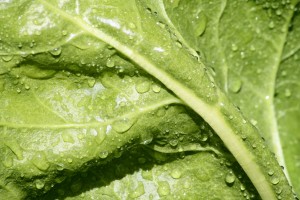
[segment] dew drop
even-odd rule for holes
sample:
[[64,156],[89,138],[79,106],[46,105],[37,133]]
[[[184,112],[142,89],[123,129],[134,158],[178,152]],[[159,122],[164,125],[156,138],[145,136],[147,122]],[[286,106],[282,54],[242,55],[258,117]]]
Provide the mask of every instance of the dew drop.
[[238,46],[236,44],[232,44],[231,47],[232,52],[233,51],[237,51],[238,50]]
[[35,183],[36,188],[38,189],[42,189],[45,185],[45,183],[41,180],[36,180]]
[[170,194],[170,186],[168,182],[166,181],[160,181],[158,184],[158,191],[157,191],[160,197],[161,196],[165,196]]
[[90,79],[88,79],[87,83],[88,81],[88,86],[92,88],[92,86],[93,88],[96,82],[97,81],[93,78]]
[[106,66],[110,68],[114,67],[115,65],[114,59],[113,61],[110,57],[108,60],[107,58]]
[[272,176],[274,174],[274,170],[271,169],[268,171],[268,175]]
[[202,12],[200,12],[196,17],[194,23],[195,23],[194,27],[196,27],[194,32],[196,37],[198,37],[204,34],[205,31],[207,26],[207,19],[206,15]]
[[46,171],[49,167],[49,163],[46,157],[43,153],[36,153],[33,157],[31,161],[33,164],[34,165],[39,169],[43,171]]
[[143,182],[139,181],[138,184],[138,185],[134,192],[130,193],[130,194],[129,196],[134,199],[139,197],[143,195],[144,193],[145,195],[145,191]]
[[177,179],[179,179],[180,178],[182,174],[180,170],[176,168],[177,169],[172,170],[171,174],[172,178]]
[[289,89],[285,89],[284,95],[286,96],[284,97],[290,97],[292,93],[291,92]]
[[64,142],[71,143],[73,144],[75,141],[72,135],[68,133],[64,132],[63,134],[62,132],[62,138]]
[[229,83],[229,88],[232,92],[237,93],[241,90],[242,86],[242,82],[241,79],[237,78],[233,78]]
[[169,143],[172,147],[176,147],[178,144],[178,140],[177,139],[173,139],[169,141]]
[[55,48],[50,51],[49,52],[54,56],[59,56],[61,53],[62,52],[61,47],[56,47],[58,48]]
[[272,29],[275,27],[274,21],[270,21],[270,22],[268,26],[271,30]]
[[62,35],[65,36],[69,33],[65,30],[62,30]]
[[13,58],[13,56],[11,55],[6,55],[1,57],[3,61],[8,62],[12,60]]
[[108,152],[106,151],[104,151],[100,153],[99,156],[99,157],[103,159],[107,158],[108,154]]
[[123,133],[127,131],[133,126],[134,122],[134,120],[133,119],[123,118],[124,119],[119,119],[113,122],[112,127],[115,131],[119,133]]
[[141,93],[145,93],[149,91],[150,89],[150,82],[148,81],[140,81],[142,82],[138,82],[135,87],[135,88],[137,92],[143,94]]
[[227,185],[232,186],[235,181],[236,177],[235,176],[232,172],[231,172],[227,173],[227,174],[225,178],[225,181]]
[[161,91],[161,87],[160,86],[156,84],[152,84],[152,88],[153,92],[158,93]]
[[277,185],[280,181],[278,177],[273,177],[271,178],[271,182],[273,185]]

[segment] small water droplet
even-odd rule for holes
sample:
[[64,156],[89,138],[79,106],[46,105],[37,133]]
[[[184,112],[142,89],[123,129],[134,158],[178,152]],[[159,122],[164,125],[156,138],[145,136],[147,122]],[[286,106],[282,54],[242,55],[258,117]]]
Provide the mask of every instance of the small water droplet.
[[231,46],[231,50],[233,51],[237,51],[238,50],[238,46],[237,45],[233,43]]
[[45,185],[45,183],[41,180],[36,180],[35,183],[37,189],[42,189]]
[[140,81],[142,82],[138,82],[135,87],[135,88],[137,92],[143,94],[141,93],[145,93],[149,91],[150,89],[150,82],[148,81]]
[[107,67],[111,68],[115,66],[115,63],[113,59],[109,58],[108,57],[106,64]]
[[103,159],[107,158],[108,154],[108,152],[106,151],[102,151],[104,152],[100,152],[99,157]]
[[178,140],[177,139],[173,139],[169,141],[169,143],[172,147],[176,147],[178,144]]
[[139,181],[138,184],[137,188],[131,193],[130,194],[129,196],[134,199],[139,197],[143,195],[145,192],[144,186],[143,182]]
[[246,189],[244,185],[242,183],[240,186],[240,190],[243,191]]
[[170,186],[168,182],[166,181],[160,181],[158,184],[158,188],[157,193],[158,191],[159,196],[165,196],[170,194]]
[[280,181],[281,180],[277,177],[272,177],[271,180],[271,182],[273,185],[277,185]]
[[136,27],[137,26],[133,23],[129,23],[129,27],[132,29],[135,29]]
[[96,82],[97,81],[93,78],[89,79],[88,80],[88,86],[92,88],[93,86],[94,88],[94,86]]
[[64,142],[70,143],[74,143],[75,141],[73,137],[70,133],[64,132],[62,134],[62,138]]
[[225,180],[226,184],[232,186],[235,181],[236,178],[234,174],[230,171],[229,174],[228,172],[225,178]]
[[292,93],[291,92],[289,89],[285,89],[284,95],[286,96],[284,97],[290,97]]
[[172,178],[177,179],[179,179],[180,178],[182,174],[180,169],[176,168],[177,169],[172,170],[171,174]]
[[276,26],[275,25],[274,21],[270,21],[269,25],[267,26],[271,29],[272,29]]
[[58,48],[55,48],[50,51],[49,52],[54,56],[59,56],[60,55],[62,51],[61,47],[56,47]]
[[62,30],[62,35],[65,36],[69,33],[65,30]]
[[161,87],[160,86],[156,84],[152,84],[152,88],[153,92],[158,93],[161,91]]
[[241,90],[242,86],[242,82],[240,78],[233,78],[229,83],[229,88],[232,92],[237,93]]
[[272,176],[274,174],[274,170],[271,169],[268,171],[268,175]]

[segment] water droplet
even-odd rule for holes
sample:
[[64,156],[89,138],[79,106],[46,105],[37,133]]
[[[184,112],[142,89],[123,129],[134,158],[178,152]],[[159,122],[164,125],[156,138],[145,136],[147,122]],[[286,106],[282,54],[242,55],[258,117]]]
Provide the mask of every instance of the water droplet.
[[237,51],[238,50],[238,46],[237,45],[233,43],[231,46],[232,51]]
[[115,66],[115,63],[113,59],[109,58],[108,57],[106,64],[107,67],[111,68]]
[[65,36],[69,33],[65,30],[62,30],[62,35]]
[[181,176],[182,175],[181,170],[180,171],[177,167],[176,169],[172,170],[171,174],[172,178],[177,179],[179,179]]
[[43,171],[46,171],[49,167],[50,166],[48,161],[45,155],[44,154],[39,152],[40,153],[36,153],[33,157],[31,161],[33,164],[34,165],[39,169]]
[[173,147],[177,146],[178,144],[178,140],[177,139],[173,139],[169,141],[169,144]]
[[274,21],[270,21],[270,22],[268,26],[271,30],[272,29],[275,27]]
[[255,51],[256,49],[254,45],[251,45],[250,48],[251,51]]
[[142,173],[142,177],[147,180],[153,180],[152,171],[150,170],[143,170]]
[[277,177],[272,177],[271,180],[271,182],[273,185],[277,185],[280,181],[281,180]]
[[139,181],[138,184],[137,188],[131,193],[130,194],[129,196],[132,198],[134,198],[134,199],[139,197],[143,195],[145,192],[144,186],[143,182]]
[[75,141],[73,137],[70,133],[64,132],[62,134],[62,138],[64,142],[72,143],[72,145]]
[[129,23],[129,27],[132,29],[135,29],[136,27],[137,26],[133,23]]
[[37,189],[42,189],[45,185],[45,183],[41,180],[36,180],[35,183]]
[[202,12],[200,12],[196,17],[195,21],[194,22],[195,32],[194,32],[196,37],[202,36],[205,31],[207,26],[207,19],[206,15]]
[[160,197],[161,196],[165,196],[170,194],[170,186],[168,182],[166,181],[160,181],[158,184],[158,191],[157,191]]
[[136,91],[139,93],[145,93],[149,91],[150,89],[150,82],[148,81],[141,81],[137,83],[135,87]]
[[241,90],[242,86],[242,82],[241,79],[237,78],[232,78],[232,79],[229,83],[229,88],[232,92],[237,93]]
[[246,189],[244,185],[242,183],[240,186],[240,190],[243,191]]
[[235,181],[236,177],[235,176],[232,172],[231,172],[227,173],[227,174],[225,178],[225,180],[226,184],[232,186]]
[[61,47],[56,47],[58,48],[55,48],[50,51],[49,52],[54,56],[59,56],[61,53],[62,52]]
[[268,171],[268,175],[272,176],[274,174],[274,170],[271,169]]
[[161,87],[160,86],[156,84],[152,84],[152,88],[153,92],[158,93],[161,91]]
[[165,28],[166,26],[164,23],[159,21],[160,22],[155,23],[162,28]]
[[100,153],[99,156],[99,157],[103,159],[107,158],[108,154],[108,152],[106,151],[104,151]]
[[292,93],[291,92],[289,89],[285,89],[284,95],[286,96],[284,97],[290,97]]
[[89,79],[88,80],[88,86],[92,88],[93,86],[94,88],[94,86],[96,82],[97,81],[93,78]]
[[121,119],[119,119],[113,122],[112,127],[115,131],[119,133],[123,133],[127,131],[133,126],[134,122],[134,120],[133,119],[123,118]]
[[67,158],[67,162],[70,163],[74,162],[73,161],[72,158]]
[[6,62],[8,62],[12,60],[13,58],[13,56],[11,55],[4,55],[6,56],[1,56],[2,60]]

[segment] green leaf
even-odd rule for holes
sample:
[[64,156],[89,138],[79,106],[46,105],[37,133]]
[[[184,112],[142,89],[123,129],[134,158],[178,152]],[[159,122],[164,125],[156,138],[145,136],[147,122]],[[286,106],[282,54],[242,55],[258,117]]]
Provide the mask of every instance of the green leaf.
[[[180,30],[166,10],[162,1],[127,1],[125,5],[122,1],[78,1],[74,2],[56,1],[25,1],[0,3],[3,21],[1,25],[4,29],[2,33],[0,54],[2,59],[0,67],[3,94],[1,100],[4,106],[1,111],[1,148],[4,155],[1,168],[1,187],[5,195],[12,195],[14,190],[17,198],[30,195],[35,196],[48,191],[51,187],[78,172],[87,170],[90,166],[107,164],[100,157],[118,158],[127,147],[151,141],[152,137],[157,138],[148,147],[165,154],[183,151],[199,151],[208,150],[214,153],[224,152],[222,141],[250,179],[262,199],[294,198],[290,187],[281,169],[272,153],[268,149],[256,128],[244,118],[240,110],[230,102],[238,100],[226,91],[227,79],[226,75],[230,68],[226,67],[225,72],[216,65],[216,77],[211,76],[210,63],[199,56],[193,41]],[[235,6],[240,5],[239,12],[244,14],[244,10],[253,10],[264,19],[268,16],[260,3],[221,3],[222,25],[228,25],[232,19],[239,19],[234,14]],[[202,122],[199,117],[203,118],[223,141],[213,140],[213,147],[205,148],[197,137]],[[164,106],[183,103],[193,111],[184,111],[186,118],[176,118],[181,109],[175,108],[164,118],[150,113]],[[165,136],[162,131],[154,132],[166,125],[186,134],[181,145],[175,145],[173,136]],[[194,29],[191,33],[201,36],[207,34],[206,26],[209,22],[205,14],[201,14],[200,19],[190,26]],[[276,36],[279,47],[266,55],[275,54],[274,61],[278,66],[286,34],[281,31]],[[287,28],[292,15],[292,9],[287,9],[278,25]],[[229,52],[218,49],[222,56],[232,63],[240,63]],[[275,117],[275,113],[270,103],[259,105],[267,107],[266,115]],[[220,47],[233,39],[227,37],[228,33],[223,29],[224,40],[220,40]],[[252,107],[240,106],[248,118],[249,111],[256,110]],[[125,98],[125,108],[119,108],[117,104]],[[271,96],[275,84],[270,88],[264,88]],[[272,71],[271,80],[275,80],[276,72]],[[183,2],[176,1],[173,10]],[[263,127],[269,127],[268,123],[274,123],[274,118]],[[16,26],[9,28],[6,24],[16,24]],[[264,31],[269,29],[263,23]],[[186,123],[195,125],[182,126]],[[270,142],[273,137],[266,137]],[[239,48],[234,46],[233,52]],[[254,77],[251,70],[249,76]],[[228,79],[238,83],[236,79]],[[234,72],[240,69],[232,68]]]

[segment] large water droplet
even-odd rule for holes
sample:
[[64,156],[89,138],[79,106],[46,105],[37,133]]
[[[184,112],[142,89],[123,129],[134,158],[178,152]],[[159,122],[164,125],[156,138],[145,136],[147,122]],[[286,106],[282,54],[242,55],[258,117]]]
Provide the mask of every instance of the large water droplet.
[[168,182],[166,181],[160,181],[158,184],[158,191],[157,191],[160,197],[161,196],[165,196],[170,194],[170,186]]
[[112,127],[115,131],[119,133],[123,133],[129,130],[133,125],[135,121],[133,119],[123,118],[121,119],[119,119],[113,122]]
[[115,65],[115,63],[113,59],[109,58],[108,60],[107,58],[106,66],[110,68],[114,67]]
[[156,84],[152,84],[152,88],[153,92],[158,93],[161,91],[161,87],[160,86]]
[[4,55],[6,56],[1,56],[2,60],[6,62],[8,62],[12,60],[13,58],[13,56],[11,55]]

